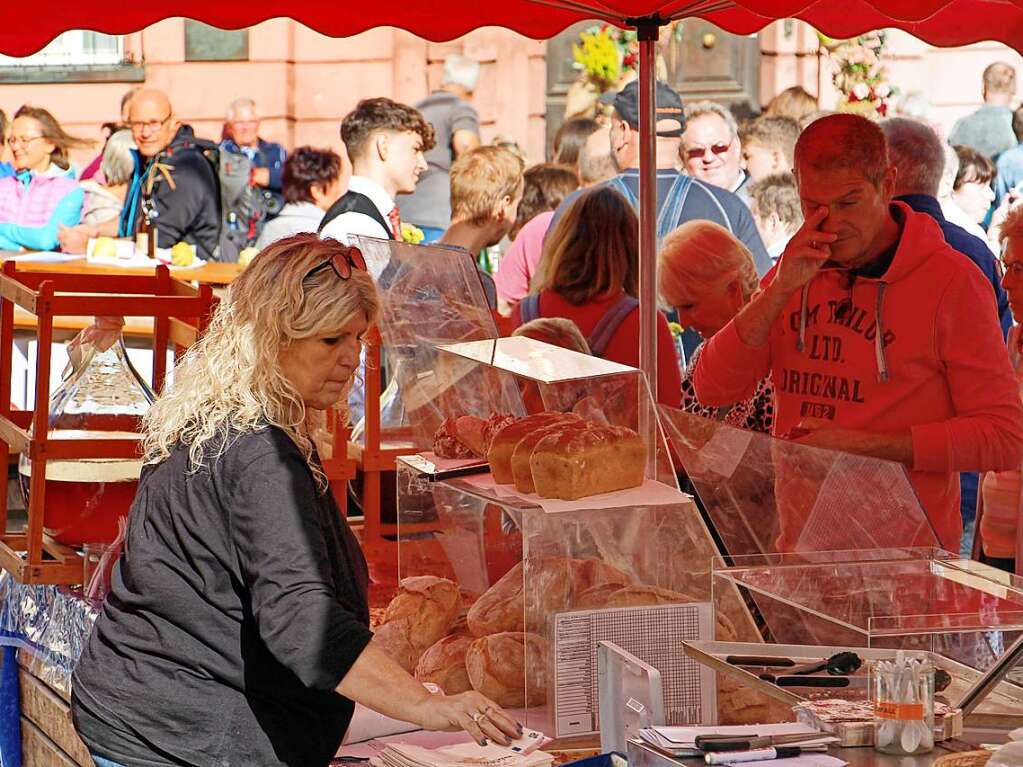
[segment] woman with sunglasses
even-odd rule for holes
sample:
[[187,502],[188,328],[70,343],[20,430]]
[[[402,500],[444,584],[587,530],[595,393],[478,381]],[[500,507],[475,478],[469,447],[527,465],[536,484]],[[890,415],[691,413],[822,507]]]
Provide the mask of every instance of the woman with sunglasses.
[[77,182],[68,157],[68,150],[92,143],[68,135],[52,115],[44,109],[24,105],[16,113],[6,140],[11,152],[14,175],[0,179],[0,250],[10,251],[31,250],[52,250],[58,247],[59,226],[73,226],[79,223],[84,194]]
[[276,242],[261,252],[233,286],[206,333],[177,366],[172,383],[145,417],[143,476],[128,521],[123,554],[113,570],[112,587],[74,673],[72,707],[76,726],[98,766],[251,765],[326,766],[337,751],[357,702],[380,713],[430,729],[467,731],[476,739],[506,744],[519,728],[498,706],[475,692],[449,696],[429,692],[370,642],[366,562],[328,487],[314,441],[325,410],[341,404],[358,363],[362,336],[378,314],[379,299],[360,253],[333,240],[302,234]]

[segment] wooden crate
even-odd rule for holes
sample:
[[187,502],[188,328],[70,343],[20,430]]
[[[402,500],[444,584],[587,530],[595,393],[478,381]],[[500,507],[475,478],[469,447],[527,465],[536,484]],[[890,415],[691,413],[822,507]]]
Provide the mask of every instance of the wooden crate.
[[85,745],[78,736],[73,725],[69,701],[65,692],[55,689],[43,681],[33,670],[39,663],[22,650],[18,655],[21,702],[21,720],[23,767],[95,767]]
[[[15,262],[7,261],[0,276],[0,464],[7,465],[12,450],[26,454],[33,461],[27,528],[21,534],[3,534],[7,527],[6,493],[0,496],[0,565],[23,583],[72,585],[82,581],[82,559],[71,549],[48,539],[43,530],[46,460],[58,458],[134,458],[138,452],[138,439],[49,440],[47,427],[50,402],[50,356],[55,316],[150,316],[154,318],[153,346],[154,350],[153,389],[159,393],[166,377],[166,353],[169,348],[179,353],[193,343],[208,322],[213,305],[213,292],[207,284],[198,288],[170,278],[169,269],[160,265],[153,276],[58,274],[18,270]],[[13,411],[10,400],[12,365],[14,353],[14,310],[16,305],[37,318],[39,352],[36,367],[35,407],[32,412]]]

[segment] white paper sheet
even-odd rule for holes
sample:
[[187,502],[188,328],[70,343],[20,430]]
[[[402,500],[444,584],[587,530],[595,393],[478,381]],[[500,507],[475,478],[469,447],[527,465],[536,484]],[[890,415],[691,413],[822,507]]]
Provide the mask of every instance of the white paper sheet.
[[574,501],[543,498],[534,493],[524,494],[516,491],[514,485],[500,485],[494,482],[493,475],[488,473],[461,478],[463,481],[485,491],[493,492],[497,497],[518,498],[527,503],[539,506],[549,513],[559,513],[569,511],[581,511],[593,509],[622,508],[641,506],[654,506],[687,503],[689,498],[675,488],[651,479],[646,479],[640,487],[585,497]]

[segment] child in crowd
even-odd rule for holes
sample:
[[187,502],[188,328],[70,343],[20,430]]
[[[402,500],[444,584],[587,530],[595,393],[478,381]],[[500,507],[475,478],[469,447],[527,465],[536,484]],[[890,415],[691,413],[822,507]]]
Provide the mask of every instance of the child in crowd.
[[[452,164],[450,171],[451,224],[438,242],[443,245],[464,248],[476,260],[483,249],[494,246],[504,238],[515,224],[517,212],[523,193],[523,164],[519,157],[509,150],[498,146],[482,146],[465,153]],[[493,278],[481,270],[480,275],[490,308],[497,308],[497,293]]]
[[793,119],[786,117],[770,117],[762,116],[744,125],[739,132],[740,142],[742,150],[742,165],[752,183],[771,175],[791,172],[795,145],[800,132],[799,124]]
[[749,186],[750,209],[761,237],[773,262],[777,262],[788,242],[803,223],[803,215],[795,180],[790,172],[766,176]]

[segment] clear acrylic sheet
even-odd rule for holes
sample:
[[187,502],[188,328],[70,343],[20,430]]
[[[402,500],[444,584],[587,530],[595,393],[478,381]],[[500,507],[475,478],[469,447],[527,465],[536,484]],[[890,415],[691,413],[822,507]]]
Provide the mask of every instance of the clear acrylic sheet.
[[382,430],[411,429],[415,449],[425,450],[431,447],[433,435],[448,414],[486,416],[496,413],[524,415],[526,411],[513,377],[460,356],[443,354],[437,350],[438,345],[498,338],[498,332],[473,260],[467,253],[437,246],[419,246],[393,241],[359,237],[355,240],[365,256],[370,272],[376,277],[381,299],[380,329],[386,375],[396,387],[405,407],[386,410]]
[[801,445],[764,434],[750,432],[662,405],[659,409],[669,443],[693,485],[729,555],[938,546],[937,537],[901,464]]

